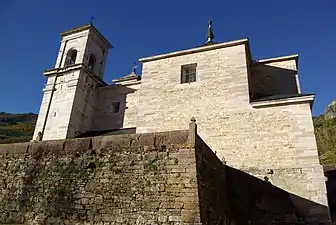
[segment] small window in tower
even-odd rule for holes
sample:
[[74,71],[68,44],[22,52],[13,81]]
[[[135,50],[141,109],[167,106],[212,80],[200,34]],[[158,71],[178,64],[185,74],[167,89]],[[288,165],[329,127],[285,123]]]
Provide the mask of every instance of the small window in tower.
[[114,113],[118,113],[120,109],[120,102],[113,102],[112,105],[112,112]]
[[74,49],[70,49],[67,54],[65,64],[65,66],[72,65],[74,65],[76,62],[77,52],[78,51]]
[[197,64],[195,63],[193,64],[183,65],[181,68],[181,83],[187,83],[196,82],[196,70]]
[[91,54],[89,58],[88,67],[91,72],[95,71],[94,70],[95,65],[96,61],[96,60],[92,54]]

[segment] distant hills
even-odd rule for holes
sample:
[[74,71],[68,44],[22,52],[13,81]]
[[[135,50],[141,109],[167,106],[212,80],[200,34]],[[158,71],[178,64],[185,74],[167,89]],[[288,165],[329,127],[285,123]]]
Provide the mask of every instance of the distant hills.
[[32,113],[26,114],[9,114],[11,113],[0,112],[0,144],[3,143],[26,142],[31,140],[32,138],[33,133],[35,125],[37,119],[37,115]]
[[[34,130],[35,124],[37,119],[37,115],[32,113],[26,114],[13,114],[2,112],[0,112],[0,144],[5,143],[26,142],[31,140]],[[318,117],[314,117],[313,120],[318,149],[320,156],[321,163],[325,165],[330,164],[336,164],[336,117],[330,118],[330,112],[328,116],[322,115]]]

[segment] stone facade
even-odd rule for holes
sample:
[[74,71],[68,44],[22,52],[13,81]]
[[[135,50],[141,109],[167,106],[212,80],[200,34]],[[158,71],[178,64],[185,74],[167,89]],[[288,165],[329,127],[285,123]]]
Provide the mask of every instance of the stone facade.
[[[226,165],[242,171],[261,179],[267,178],[274,185],[290,193],[295,206],[307,210],[301,213],[308,214],[314,211],[314,215],[328,219],[326,190],[322,168],[319,162],[312,120],[311,108],[315,95],[302,94],[297,71],[298,55],[287,56],[254,61],[251,55],[248,39],[219,43],[212,43],[190,49],[140,59],[143,65],[141,79],[134,73],[113,81],[109,86],[101,79],[109,44],[92,25],[63,33],[62,49],[66,49],[65,42],[67,37],[73,35],[80,38],[76,42],[83,52],[103,50],[99,56],[101,60],[100,71],[89,71],[87,57],[78,51],[79,64],[63,67],[61,52],[57,60],[56,69],[44,72],[48,79],[34,135],[42,130],[43,140],[72,138],[89,131],[118,130],[135,127],[136,133],[168,132],[174,130],[184,130],[188,128],[187,124],[180,121],[186,121],[193,116],[197,119],[199,135]],[[195,66],[195,82],[184,83],[182,78],[184,66]],[[303,207],[301,198],[314,202],[319,207]],[[91,41],[92,45],[86,44],[89,37],[94,37]],[[266,171],[273,171],[269,175]]]
[[[139,91],[141,82],[136,80],[128,84],[118,84],[111,86],[107,86],[99,88],[97,96],[99,106],[96,108],[95,117],[92,129],[95,130],[118,129],[125,128],[133,128],[137,126],[137,108],[139,95]],[[113,107],[111,106],[115,103],[120,103],[120,110],[117,112],[113,112]]]
[[[273,184],[297,195],[327,206],[326,192],[322,167],[319,162],[312,121],[311,109],[312,97],[300,95],[295,61],[293,57],[277,60],[281,62],[252,62],[247,51],[246,41],[213,49],[217,46],[204,47],[197,52],[182,52],[173,56],[167,55],[143,59],[143,71],[138,110],[138,117],[137,132],[142,133],[186,129],[185,124],[179,122],[192,116],[196,117],[199,127],[199,134],[211,148],[216,151],[218,156],[226,161],[227,165],[246,171],[258,177],[259,173],[255,169],[263,171],[263,177],[267,169],[272,169],[277,174],[279,170],[281,179],[274,179]],[[260,87],[253,83],[249,87],[249,81],[259,74],[254,72],[257,65],[262,63],[278,73],[270,73],[271,78],[267,80],[270,84],[269,94],[265,90],[267,85]],[[180,84],[180,66],[197,62],[197,73],[196,82]],[[274,96],[279,98],[266,98],[256,101],[252,100],[251,93],[261,93],[265,96]],[[282,76],[288,81],[288,89],[283,83],[276,81]],[[284,176],[283,170],[290,172],[290,176]]]

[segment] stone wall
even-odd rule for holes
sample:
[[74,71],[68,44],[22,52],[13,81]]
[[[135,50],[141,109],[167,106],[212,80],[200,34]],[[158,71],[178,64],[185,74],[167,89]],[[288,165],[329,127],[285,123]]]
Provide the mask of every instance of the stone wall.
[[336,194],[335,196],[336,190],[336,166],[334,165],[327,165],[329,166],[324,166],[324,168],[326,180],[327,191],[328,199],[329,206],[331,219],[332,220],[332,224],[336,224]]
[[198,135],[195,140],[196,142],[196,158],[198,185],[198,190],[200,209],[201,221],[205,224],[234,224],[235,220],[230,213],[230,207],[228,199],[229,199],[227,188],[230,184],[227,184],[225,170],[225,166],[217,157],[214,153]]
[[0,223],[51,224],[77,224],[77,222],[86,222],[90,224],[151,224],[196,224],[200,221],[199,214],[194,148],[186,143],[187,137],[187,132],[170,132],[161,134],[113,136],[61,141],[52,141],[37,143],[26,143],[0,146],[1,158],[0,172],[3,176],[0,180],[1,191],[0,204]]
[[[294,195],[273,185],[272,181],[286,174],[275,171],[276,175],[267,182],[241,171],[225,165],[196,133],[194,129],[187,131],[180,131],[146,134],[123,135],[41,142],[0,145],[0,189],[0,223],[49,224],[104,224],[108,225],[135,224],[187,225],[196,224],[220,224],[224,225],[247,224],[315,224],[328,224],[328,215],[322,214],[317,209],[329,210],[324,206]],[[295,181],[289,179],[289,183],[301,185]],[[302,185],[313,185],[311,180]],[[287,180],[288,176],[282,180]]]
[[261,170],[257,170],[252,173],[257,174],[259,171],[259,178],[249,175],[251,171],[242,171],[223,164],[221,161],[199,136],[196,139],[196,158],[198,182],[199,182],[198,188],[200,204],[201,221],[205,224],[299,224],[329,224],[328,208],[323,205],[317,203],[300,197],[275,186],[272,184],[277,178],[297,186],[313,184],[311,180],[305,183],[295,182],[292,178],[297,178],[301,181],[302,174],[293,175],[293,171],[286,170],[281,172],[272,170],[272,174],[268,174]]

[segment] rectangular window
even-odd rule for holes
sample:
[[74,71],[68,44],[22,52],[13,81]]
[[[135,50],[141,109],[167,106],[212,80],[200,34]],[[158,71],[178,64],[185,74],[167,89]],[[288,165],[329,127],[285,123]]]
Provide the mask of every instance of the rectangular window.
[[113,102],[112,105],[112,112],[114,113],[118,113],[120,109],[120,102]]
[[196,82],[196,70],[197,64],[195,63],[193,64],[183,65],[181,68],[181,83],[187,83]]

